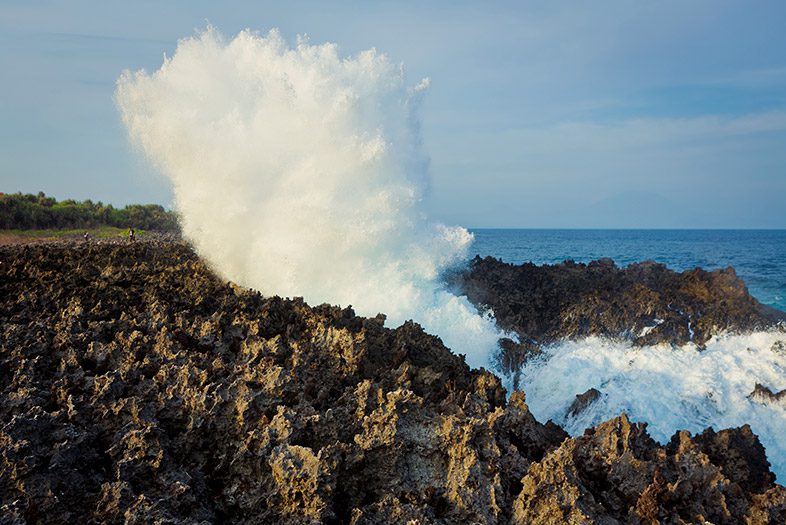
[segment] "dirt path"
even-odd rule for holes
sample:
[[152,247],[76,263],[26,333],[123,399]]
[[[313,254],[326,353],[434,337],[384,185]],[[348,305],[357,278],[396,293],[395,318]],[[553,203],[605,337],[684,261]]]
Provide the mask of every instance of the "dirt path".
[[49,238],[35,237],[25,236],[7,233],[0,233],[0,246],[5,245],[11,245],[28,244],[35,243],[46,242],[50,240]]

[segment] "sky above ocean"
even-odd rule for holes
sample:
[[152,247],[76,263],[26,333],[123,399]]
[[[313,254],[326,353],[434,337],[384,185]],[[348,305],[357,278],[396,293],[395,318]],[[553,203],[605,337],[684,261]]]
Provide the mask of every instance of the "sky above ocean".
[[425,207],[437,221],[474,227],[786,228],[786,31],[786,4],[779,2],[604,2],[598,3],[536,2],[226,2],[189,1],[155,2],[19,1],[0,1],[0,191],[46,192],[59,198],[90,198],[120,205],[132,202],[170,203],[173,195],[165,179],[130,146],[113,100],[116,80],[124,69],[155,71],[179,41],[212,24],[229,39],[245,27],[265,32],[276,27],[290,43],[303,33],[314,43],[336,42],[345,56],[373,47],[404,64],[411,85],[430,79],[421,114],[423,142],[430,159],[431,186]]

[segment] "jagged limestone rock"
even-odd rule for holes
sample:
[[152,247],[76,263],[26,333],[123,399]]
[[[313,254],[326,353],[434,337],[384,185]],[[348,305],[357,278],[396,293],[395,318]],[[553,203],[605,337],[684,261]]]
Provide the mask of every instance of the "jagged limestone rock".
[[132,245],[90,244],[0,248],[0,482],[0,520],[4,523],[120,522],[201,523],[511,523],[714,522],[779,523],[786,509],[784,489],[774,483],[760,443],[745,427],[692,438],[681,433],[665,448],[648,438],[644,428],[619,417],[573,440],[554,424],[536,422],[519,391],[507,398],[498,378],[484,370],[474,370],[411,321],[393,330],[383,326],[384,316],[365,320],[346,309],[262,295],[220,280],[182,243],[137,242]]

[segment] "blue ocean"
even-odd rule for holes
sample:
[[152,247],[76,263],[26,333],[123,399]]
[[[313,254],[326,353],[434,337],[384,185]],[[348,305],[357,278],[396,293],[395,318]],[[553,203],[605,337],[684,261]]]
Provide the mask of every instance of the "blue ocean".
[[470,250],[470,255],[491,256],[513,263],[556,264],[568,259],[584,263],[604,257],[612,258],[619,266],[626,266],[630,263],[651,260],[666,264],[669,268],[679,271],[700,267],[706,269],[733,267],[747,285],[751,294],[764,304],[786,311],[786,230],[604,230],[580,229],[472,229],[475,241]]

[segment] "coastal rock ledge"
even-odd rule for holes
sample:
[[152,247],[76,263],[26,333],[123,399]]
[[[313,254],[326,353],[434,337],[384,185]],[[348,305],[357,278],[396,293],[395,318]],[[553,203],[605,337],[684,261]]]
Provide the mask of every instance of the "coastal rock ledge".
[[664,264],[647,261],[620,268],[610,259],[600,259],[587,264],[568,261],[556,265],[512,264],[490,257],[474,257],[467,269],[448,274],[448,282],[482,310],[492,308],[499,326],[516,333],[522,341],[549,343],[562,339],[595,335],[629,340],[638,345],[663,343],[682,344],[692,342],[701,347],[714,335],[725,331],[746,332],[772,327],[786,320],[786,313],[761,304],[749,294],[744,282],[738,278],[733,268],[709,271],[700,268],[679,272],[668,269]]
[[610,259],[600,259],[587,264],[568,261],[556,265],[512,264],[490,257],[481,258],[476,256],[467,267],[447,274],[446,280],[458,295],[464,295],[481,311],[492,310],[499,326],[517,335],[521,343],[503,339],[497,361],[501,370],[512,375],[517,386],[517,374],[529,358],[539,354],[541,345],[568,339],[595,336],[626,340],[637,346],[665,343],[675,345],[694,343],[700,350],[712,336],[725,332],[742,333],[777,327],[786,328],[786,313],[761,304],[749,293],[745,284],[732,268],[709,271],[698,268],[678,273],[659,263],[647,261],[620,268]]
[[540,424],[528,410],[522,391],[507,398],[498,378],[485,370],[475,370],[412,322],[392,330],[383,326],[384,317],[360,318],[349,309],[270,297],[222,281],[183,243],[140,242],[129,245],[76,245],[0,247],[0,523],[281,523],[285,524],[644,523],[786,523],[786,489],[775,483],[762,446],[747,426],[694,436],[679,431],[665,447],[648,437],[645,426],[620,416],[571,439],[553,423]]

